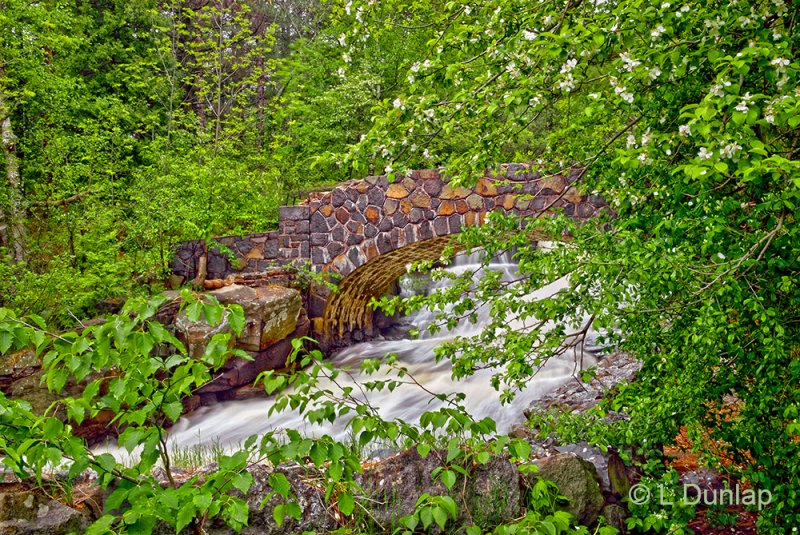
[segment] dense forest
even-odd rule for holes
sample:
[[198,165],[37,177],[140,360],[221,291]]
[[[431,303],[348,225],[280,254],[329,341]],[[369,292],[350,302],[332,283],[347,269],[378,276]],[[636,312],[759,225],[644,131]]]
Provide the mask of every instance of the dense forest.
[[[689,450],[700,463],[770,499],[730,513],[710,507],[703,516],[729,534],[742,514],[751,533],[795,533],[800,527],[800,248],[797,218],[800,195],[800,43],[797,1],[528,0],[190,0],[168,3],[151,0],[0,0],[0,118],[3,155],[0,177],[0,354],[34,351],[51,392],[97,373],[112,373],[40,414],[0,393],[0,454],[18,481],[42,480],[49,464],[69,460],[68,481],[91,468],[117,508],[100,516],[89,533],[150,533],[159,525],[201,533],[215,521],[238,531],[248,524],[248,504],[238,495],[253,486],[252,458],[276,467],[307,465],[340,533],[386,532],[357,513],[365,504],[360,454],[368,444],[390,445],[439,462],[432,476],[456,497],[424,493],[393,532],[614,534],[618,529],[602,523],[582,526],[558,508],[557,491],[542,482],[527,489],[524,507],[495,525],[481,524],[466,507],[468,470],[504,460],[527,476],[534,439],[590,444],[612,455],[620,473],[633,466],[638,489],[649,499],[638,500],[626,475],[618,497],[629,533],[690,534],[698,510],[680,499],[664,506],[664,490],[677,497],[679,476],[664,452],[670,448]],[[184,414],[183,403],[232,357],[254,358],[232,346],[245,327],[243,310],[183,289],[180,311],[192,321],[229,322],[229,331],[215,335],[200,358],[157,321],[174,242],[277,229],[278,208],[345,180],[381,175],[389,185],[421,169],[446,168],[452,187],[473,186],[486,172],[505,186],[516,179],[501,164],[520,161],[540,179],[574,177],[539,214],[521,219],[500,207],[458,235],[458,248],[480,255],[480,268],[463,273],[444,270],[448,256],[408,264],[408,272],[429,270],[447,286],[403,300],[387,295],[371,305],[388,313],[434,310],[429,332],[438,333],[489,310],[478,334],[445,339],[435,350],[435,362],[451,360],[453,381],[487,369],[501,403],[509,403],[549,361],[580,345],[589,327],[603,331],[607,345],[641,363],[636,380],[613,387],[592,410],[532,413],[523,437],[500,435],[493,421],[467,415],[464,393],[425,392],[440,403],[415,422],[385,418],[350,387],[335,392],[323,385],[350,371],[335,369],[320,351],[294,345],[298,366],[259,375],[257,385],[281,396],[271,413],[297,409],[312,425],[344,417],[352,441],[303,436],[295,429],[253,437],[236,452],[221,452],[216,475],[158,484],[151,471],[171,464],[166,429]],[[142,453],[133,466],[94,452],[73,431],[85,420],[111,413],[123,429],[119,444]],[[277,467],[268,477],[275,525],[307,514],[297,489]],[[393,391],[402,382],[426,389],[391,355],[360,364],[365,377],[385,367],[399,375],[358,382],[359,392]],[[573,193],[578,199],[602,195],[609,207],[585,225],[569,216],[560,200]],[[490,269],[491,259],[514,250],[519,277],[511,285]],[[92,325],[107,299],[128,300],[121,312]],[[545,299],[529,299],[533,291],[560,280],[569,284]],[[599,372],[591,367],[575,377],[589,385]]]

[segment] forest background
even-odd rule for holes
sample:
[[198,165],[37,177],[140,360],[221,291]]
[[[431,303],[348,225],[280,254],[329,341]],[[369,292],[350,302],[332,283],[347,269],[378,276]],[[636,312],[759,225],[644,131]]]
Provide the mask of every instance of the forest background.
[[[0,304],[25,313],[42,313],[57,324],[73,325],[78,317],[92,316],[98,299],[151,291],[149,285],[166,280],[171,244],[180,240],[269,230],[277,227],[277,206],[291,203],[307,189],[354,178],[353,167],[325,154],[341,154],[371,128],[372,108],[405,92],[409,83],[404,73],[424,55],[435,28],[382,27],[361,37],[357,57],[351,57],[344,35],[356,21],[319,0],[189,1],[103,1],[31,2],[12,0],[2,2],[0,53],[0,108],[4,158],[0,197]],[[424,168],[440,164],[448,154],[462,152],[470,141],[464,136],[438,140],[413,162]],[[534,136],[523,136],[520,158],[528,158]],[[384,155],[372,153],[370,170],[383,171]],[[514,159],[516,146],[508,144],[507,161]]]

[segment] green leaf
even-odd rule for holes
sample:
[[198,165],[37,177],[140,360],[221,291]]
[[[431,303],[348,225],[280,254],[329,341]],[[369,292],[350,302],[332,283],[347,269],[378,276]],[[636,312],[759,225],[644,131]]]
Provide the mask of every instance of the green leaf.
[[245,323],[245,317],[243,308],[239,304],[230,305],[228,309],[230,313],[228,320],[230,324],[237,336],[240,336],[244,327]]
[[178,513],[177,518],[176,530],[179,534],[183,529],[186,526],[194,519],[195,515],[195,507],[192,502],[188,502],[181,507]]
[[349,516],[353,513],[355,503],[352,495],[348,493],[338,495],[337,503],[340,510],[344,516]]
[[441,478],[444,483],[451,491],[456,481],[456,474],[453,472],[448,470],[441,473]]
[[440,527],[440,528],[444,529],[445,525],[447,521],[447,515],[443,508],[438,507],[434,507],[432,510],[433,517],[436,522]]
[[422,458],[426,457],[430,451],[431,447],[427,444],[418,444],[417,446],[417,450],[419,454]]
[[269,482],[271,487],[279,494],[284,497],[288,496],[291,489],[291,486],[288,480],[284,474],[279,472],[273,472],[269,477]]
[[164,414],[174,423],[178,420],[183,410],[183,407],[181,403],[176,401],[164,405],[163,410]]
[[275,506],[272,516],[278,527],[282,526],[284,521],[286,512],[284,505],[280,504],[280,505]]

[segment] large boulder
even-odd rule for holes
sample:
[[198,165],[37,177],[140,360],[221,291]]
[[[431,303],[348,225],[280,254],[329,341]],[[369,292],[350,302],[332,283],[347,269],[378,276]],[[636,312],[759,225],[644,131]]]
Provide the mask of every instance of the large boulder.
[[[250,352],[259,352],[284,339],[295,330],[302,306],[302,298],[297,290],[283,287],[273,286],[254,289],[247,286],[232,284],[210,292],[206,295],[214,296],[223,305],[237,304],[243,307],[245,318],[244,330],[235,341],[235,347]],[[196,322],[190,321],[184,309],[176,317],[175,326],[186,344],[189,355],[193,358],[199,358],[204,352],[207,345],[215,334],[224,334],[232,332],[229,320],[229,313],[225,311],[221,323],[211,326],[202,313]]]
[[[479,526],[486,527],[509,521],[518,516],[520,509],[519,475],[517,467],[506,458],[493,457],[484,465],[477,465],[466,468],[471,472],[465,487],[463,476],[459,475],[452,490],[448,489],[440,479],[433,480],[433,471],[443,465],[433,451],[423,459],[415,449],[411,449],[379,462],[362,473],[355,475],[355,481],[364,491],[369,499],[363,503],[369,511],[369,518],[390,532],[400,526],[399,519],[413,513],[418,499],[424,493],[434,496],[449,496],[456,502],[458,515],[455,525],[469,524],[470,515]],[[465,508],[465,498],[469,513]]]
[[0,493],[0,533],[11,535],[66,535],[70,533],[83,533],[91,522],[89,518],[76,510],[56,501],[32,491],[24,492]]
[[555,483],[560,493],[571,501],[561,509],[572,515],[577,523],[589,526],[594,524],[605,504],[605,500],[601,488],[602,481],[598,476],[593,465],[574,453],[564,453],[534,460],[530,464],[537,466],[539,470],[528,475],[528,482],[532,485],[540,478]]

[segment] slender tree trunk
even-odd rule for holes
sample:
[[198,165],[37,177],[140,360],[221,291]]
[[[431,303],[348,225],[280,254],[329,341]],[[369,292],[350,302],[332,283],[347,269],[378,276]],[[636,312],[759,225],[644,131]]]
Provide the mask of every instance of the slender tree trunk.
[[[0,236],[6,244],[10,241],[13,248],[13,254],[15,262],[20,263],[26,260],[27,233],[24,224],[24,210],[21,192],[22,187],[19,169],[19,161],[16,149],[17,138],[12,128],[11,113],[6,94],[0,88],[0,141],[5,159],[6,178],[8,183],[9,199],[9,213],[5,214],[0,207]],[[0,68],[0,79],[5,75]],[[8,229],[10,225],[10,240]]]

